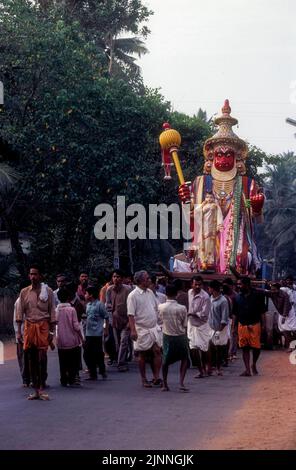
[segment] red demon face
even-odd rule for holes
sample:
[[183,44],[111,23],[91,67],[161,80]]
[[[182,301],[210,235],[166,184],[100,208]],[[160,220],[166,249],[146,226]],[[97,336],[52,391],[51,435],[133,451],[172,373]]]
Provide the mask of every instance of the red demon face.
[[216,148],[214,152],[214,164],[216,168],[217,169],[221,171],[225,171],[225,172],[230,170],[233,169],[234,165],[235,158],[234,151],[228,147],[225,147],[221,146],[217,148]]

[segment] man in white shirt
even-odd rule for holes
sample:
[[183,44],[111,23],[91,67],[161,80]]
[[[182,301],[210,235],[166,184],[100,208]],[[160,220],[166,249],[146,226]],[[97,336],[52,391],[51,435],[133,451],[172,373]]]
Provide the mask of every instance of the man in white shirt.
[[209,365],[209,346],[211,330],[209,326],[208,321],[211,305],[210,297],[203,288],[203,279],[199,276],[194,276],[192,280],[192,288],[188,292],[188,301],[189,305],[188,316],[188,328],[187,333],[189,340],[189,345],[191,358],[193,365],[196,365],[199,370],[199,374],[195,378],[200,378],[204,377],[207,370],[208,376],[211,373]]
[[285,319],[281,318],[278,323],[278,329],[283,333],[285,340],[285,347],[288,348],[288,352],[291,352],[293,349],[290,348],[291,341],[295,338],[296,330],[296,287],[294,283],[294,278],[290,274],[285,280],[286,287],[281,287],[281,291],[286,292],[289,298],[291,306],[289,313]]
[[[143,386],[149,388],[153,385],[159,386],[163,384],[159,376],[161,365],[161,357],[162,335],[160,326],[158,324],[158,304],[154,294],[148,287],[150,283],[150,277],[146,271],[140,271],[135,273],[134,280],[137,286],[128,296],[127,301],[127,311],[129,319],[129,324],[131,332],[131,338],[134,343],[134,351],[139,353],[139,367]],[[146,362],[150,362],[153,375],[152,385],[146,378]]]
[[169,367],[172,364],[179,361],[181,361],[179,377],[179,390],[183,392],[188,392],[189,390],[184,384],[185,374],[190,363],[189,358],[189,354],[188,341],[186,332],[187,320],[187,310],[185,306],[178,304],[176,300],[177,290],[175,286],[169,284],[166,288],[167,301],[158,307],[163,327],[163,382],[164,380],[162,391],[169,391],[167,380]]

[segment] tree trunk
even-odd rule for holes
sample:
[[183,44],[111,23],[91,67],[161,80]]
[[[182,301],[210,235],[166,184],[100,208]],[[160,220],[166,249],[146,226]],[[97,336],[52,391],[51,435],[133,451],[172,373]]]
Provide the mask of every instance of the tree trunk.
[[275,245],[273,251],[273,256],[274,260],[273,264],[272,279],[273,281],[276,280],[277,274],[277,248]]
[[120,268],[119,253],[119,242],[117,236],[117,225],[115,225],[114,240],[114,254],[113,263],[114,269],[118,269]]
[[130,270],[131,274],[134,274],[134,266],[133,262],[132,247],[131,241],[132,240],[128,239],[128,248],[129,258]]
[[110,76],[112,76],[113,69],[114,55],[114,39],[110,33],[109,47],[110,51],[109,65],[108,70]]

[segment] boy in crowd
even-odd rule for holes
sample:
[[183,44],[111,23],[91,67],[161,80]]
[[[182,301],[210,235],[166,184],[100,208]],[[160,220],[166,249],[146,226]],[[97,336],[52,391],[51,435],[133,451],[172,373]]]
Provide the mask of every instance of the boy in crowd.
[[[87,380],[97,380],[97,365],[99,368],[99,372],[103,379],[107,378],[106,370],[104,361],[103,344],[103,335],[108,336],[109,326],[109,317],[104,305],[101,301],[98,300],[98,290],[94,287],[86,287],[85,299],[87,303],[86,308],[87,319],[86,320],[86,336],[84,352],[84,357],[90,376]],[[105,321],[105,327],[103,326]]]
[[57,294],[59,303],[56,309],[57,320],[58,324],[57,329],[57,342],[60,370],[60,381],[62,386],[80,386],[79,379],[77,382],[77,377],[79,374],[81,351],[80,347],[83,342],[83,337],[75,308],[71,306],[70,301],[72,296],[71,292],[65,287],[60,287]]

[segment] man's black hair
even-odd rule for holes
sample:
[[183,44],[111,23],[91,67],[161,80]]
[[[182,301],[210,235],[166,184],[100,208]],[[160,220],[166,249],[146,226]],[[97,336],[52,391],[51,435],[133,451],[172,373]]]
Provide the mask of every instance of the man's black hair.
[[178,292],[175,285],[171,283],[166,286],[166,295],[169,297],[176,297]]
[[193,276],[192,281],[201,282],[203,283],[203,278],[202,277],[197,275],[198,276]]
[[226,277],[223,281],[223,284],[227,284],[228,286],[232,286],[234,285],[234,281],[229,277],[227,279]]
[[209,287],[218,292],[221,291],[221,283],[217,280],[213,280],[209,283]]
[[36,263],[32,263],[31,265],[30,263],[29,270],[30,271],[32,269],[38,270],[38,272],[41,276],[43,273],[42,269],[40,265]]
[[71,293],[69,289],[65,286],[64,286],[58,290],[57,295],[58,298],[61,303],[65,303],[72,299]]
[[91,287],[87,287],[86,290],[87,293],[92,296],[96,299],[98,298],[99,291],[98,290],[96,287],[90,286]]
[[115,269],[114,271],[113,269],[112,276],[115,274],[117,274],[119,276],[123,278],[124,276],[124,275],[123,271],[119,269]]
[[240,280],[243,285],[250,287],[251,285],[251,279],[249,277],[245,276],[246,277],[242,277]]

